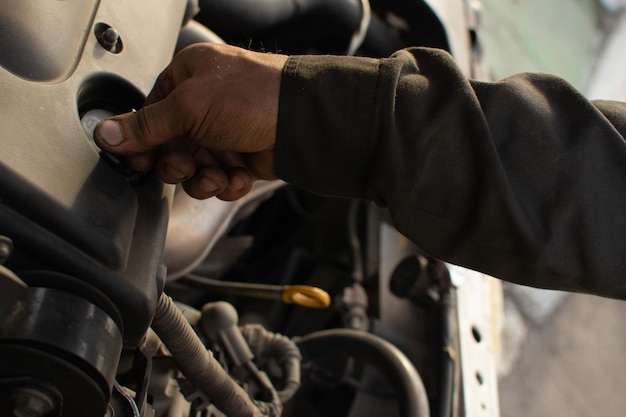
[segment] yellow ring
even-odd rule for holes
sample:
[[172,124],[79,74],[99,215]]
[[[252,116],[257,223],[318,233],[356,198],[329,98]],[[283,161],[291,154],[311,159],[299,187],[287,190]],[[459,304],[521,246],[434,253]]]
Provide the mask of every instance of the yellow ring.
[[328,293],[320,288],[304,285],[283,286],[282,299],[283,302],[313,308],[326,308],[330,306],[330,297]]

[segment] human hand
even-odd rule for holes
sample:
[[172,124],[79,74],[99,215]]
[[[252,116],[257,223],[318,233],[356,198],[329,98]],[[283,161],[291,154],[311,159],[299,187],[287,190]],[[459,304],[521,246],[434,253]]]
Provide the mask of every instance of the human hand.
[[136,112],[117,115],[103,121],[96,128],[94,137],[98,145],[105,151],[126,156],[126,164],[133,170],[145,172],[154,167],[157,174],[165,183],[181,183],[190,196],[201,199],[215,196],[224,200],[236,200],[250,191],[254,179],[275,179],[274,155],[280,84],[282,69],[287,57],[283,55],[258,53],[226,45],[203,43],[189,46],[176,55],[171,63],[160,75],[143,108]]

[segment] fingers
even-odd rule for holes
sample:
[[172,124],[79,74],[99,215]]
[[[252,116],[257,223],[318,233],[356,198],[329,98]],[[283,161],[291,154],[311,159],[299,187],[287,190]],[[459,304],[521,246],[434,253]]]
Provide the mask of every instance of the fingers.
[[226,189],[218,195],[217,193],[217,198],[227,201],[233,201],[239,199],[248,193],[249,193],[253,185],[254,179],[248,170],[244,168],[233,168],[228,173],[229,180]]
[[193,157],[190,153],[178,150],[174,150],[167,152],[162,152],[160,157],[157,162],[155,170],[156,170],[157,174],[165,183],[176,184],[184,182],[193,177],[196,172],[196,164]]
[[192,197],[199,199],[204,199],[216,196],[224,191],[228,185],[228,177],[225,172],[219,166],[209,166],[200,168],[193,177],[182,183],[184,190]]
[[[255,178],[245,164],[240,154],[231,152],[221,152],[215,151],[210,154],[220,162],[228,179],[226,187],[219,193],[215,195],[219,198],[226,201],[230,201],[238,199],[249,192],[252,187]],[[205,153],[207,149],[200,148],[201,153]]]
[[166,142],[170,139],[184,134],[185,130],[179,112],[181,106],[177,104],[177,94],[171,94],[167,97],[135,112],[118,115],[100,122],[95,130],[94,139],[101,148],[112,153],[123,155],[130,155],[143,153]]
[[179,138],[169,142],[162,147],[155,169],[156,173],[164,182],[174,184],[182,183],[186,192],[194,198],[203,199],[215,196],[223,200],[235,200],[247,194],[252,187],[254,179],[248,169],[243,166],[243,162],[237,154],[225,152],[210,152],[206,149],[185,138]]
[[184,190],[192,197],[199,199],[206,199],[214,196],[222,200],[229,201],[234,201],[244,196],[251,190],[253,183],[253,179],[249,172],[243,168],[236,168],[226,171],[219,167],[215,166],[204,167],[197,171],[195,175],[190,179],[182,183]]

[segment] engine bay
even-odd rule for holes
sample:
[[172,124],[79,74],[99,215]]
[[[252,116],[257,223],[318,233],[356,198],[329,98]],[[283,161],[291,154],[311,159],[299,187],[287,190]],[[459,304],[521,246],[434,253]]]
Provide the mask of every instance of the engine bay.
[[[133,2],[87,2],[79,7],[58,2],[41,7],[28,2],[1,13],[0,37],[13,48],[0,53],[0,82],[6,97],[0,119],[5,128],[0,153],[0,415],[34,417],[385,416],[498,416],[493,310],[498,308],[499,287],[488,277],[432,259],[395,230],[385,210],[367,202],[320,197],[278,181],[256,183],[253,191],[240,201],[196,200],[151,176],[129,172],[118,157],[99,151],[90,133],[99,119],[140,108],[154,81],[176,51],[196,42],[221,42],[270,53],[359,55],[383,58],[406,46],[425,46],[450,50],[470,77],[482,74],[476,20],[469,2],[405,0],[194,1],[164,0],[157,4],[140,0]],[[55,49],[46,34],[63,21]]]

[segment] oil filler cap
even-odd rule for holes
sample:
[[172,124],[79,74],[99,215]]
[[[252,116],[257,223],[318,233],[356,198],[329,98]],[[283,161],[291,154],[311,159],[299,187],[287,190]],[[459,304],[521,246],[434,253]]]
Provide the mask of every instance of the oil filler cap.
[[117,155],[99,149],[95,143],[94,139],[95,127],[103,120],[116,114],[106,109],[95,108],[87,111],[82,114],[80,118],[82,127],[87,136],[99,153],[100,157],[124,177],[127,182],[134,184],[141,182],[146,177],[146,173],[139,172],[130,170],[124,166],[123,158]]

